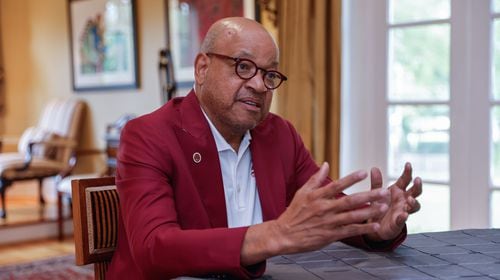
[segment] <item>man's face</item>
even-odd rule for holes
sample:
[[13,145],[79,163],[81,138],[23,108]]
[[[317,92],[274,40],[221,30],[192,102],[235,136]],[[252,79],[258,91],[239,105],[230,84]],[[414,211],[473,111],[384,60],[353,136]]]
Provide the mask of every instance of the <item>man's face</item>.
[[[256,126],[267,116],[271,104],[273,91],[266,88],[262,76],[260,69],[252,79],[244,80],[235,73],[235,60],[213,56],[205,56],[208,65],[205,78],[200,88],[199,98],[203,108],[214,124],[223,135],[228,133],[239,134]],[[277,51],[273,41],[268,35],[261,32],[248,34],[242,36],[234,35],[230,43],[222,41],[215,49],[214,53],[222,54],[227,56],[252,60],[257,66],[269,70],[277,70]]]

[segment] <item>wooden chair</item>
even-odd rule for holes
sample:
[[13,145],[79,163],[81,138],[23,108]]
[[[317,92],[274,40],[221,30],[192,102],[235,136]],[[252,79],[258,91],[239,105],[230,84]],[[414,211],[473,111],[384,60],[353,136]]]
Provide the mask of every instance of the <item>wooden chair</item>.
[[118,220],[120,210],[118,193],[116,189],[114,177],[103,177],[101,178],[81,179],[72,181],[73,217],[75,245],[76,263],[78,265],[94,264],[95,279],[105,279],[105,275],[117,244]]
[[61,173],[56,178],[57,195],[58,231],[58,238],[61,242],[64,238],[64,224],[65,216],[64,218],[63,200],[68,200],[71,208],[71,182],[74,180],[81,179],[94,178],[108,176],[114,176],[116,169],[116,159],[118,151],[119,137],[123,128],[127,122],[135,117],[135,115],[129,114],[125,114],[116,121],[106,126],[106,147],[104,151],[94,150],[90,150],[83,152],[81,150],[77,157],[79,158],[86,155],[95,155],[98,153],[105,153],[106,159],[106,170],[98,173],[76,174],[72,174],[73,167],[76,163],[76,158],[68,169]]
[[72,197],[71,199],[72,186],[71,185],[73,180],[104,177],[104,174],[100,173],[90,173],[70,175],[71,173],[68,174],[62,174],[58,175],[55,179],[57,195],[57,213],[58,235],[58,240],[63,241],[65,237],[64,225],[67,218],[71,218],[72,217],[71,213],[70,215],[65,217],[65,201],[70,205],[68,205],[70,212],[72,208]]

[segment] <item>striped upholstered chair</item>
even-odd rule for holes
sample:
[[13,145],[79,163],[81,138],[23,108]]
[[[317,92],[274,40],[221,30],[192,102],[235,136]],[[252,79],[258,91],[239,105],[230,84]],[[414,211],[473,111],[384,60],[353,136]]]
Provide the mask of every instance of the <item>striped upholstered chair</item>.
[[72,181],[73,218],[76,260],[76,265],[94,264],[95,279],[105,279],[105,275],[117,244],[118,219],[119,213],[119,198],[116,189],[114,177],[103,177],[99,178],[80,179]]
[[38,124],[25,130],[18,143],[18,152],[0,153],[0,196],[2,208],[0,210],[0,217],[7,218],[5,199],[6,195],[6,191],[14,182],[22,180],[38,180],[39,184],[39,195],[41,205],[45,202],[42,195],[42,183],[45,178],[52,177],[64,171],[70,167],[70,164],[74,158],[83,117],[84,105],[83,101],[72,98],[65,99],[55,99],[48,103],[44,109]]

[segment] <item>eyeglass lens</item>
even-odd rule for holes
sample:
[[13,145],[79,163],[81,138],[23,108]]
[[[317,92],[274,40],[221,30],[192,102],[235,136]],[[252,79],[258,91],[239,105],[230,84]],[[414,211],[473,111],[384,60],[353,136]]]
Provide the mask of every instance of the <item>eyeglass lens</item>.
[[274,89],[278,87],[282,82],[283,78],[278,72],[274,71],[269,71],[257,67],[257,65],[252,61],[245,59],[239,59],[237,62],[235,67],[237,75],[243,79],[250,79],[254,77],[257,73],[259,69],[264,71],[263,79],[265,86],[269,89]]

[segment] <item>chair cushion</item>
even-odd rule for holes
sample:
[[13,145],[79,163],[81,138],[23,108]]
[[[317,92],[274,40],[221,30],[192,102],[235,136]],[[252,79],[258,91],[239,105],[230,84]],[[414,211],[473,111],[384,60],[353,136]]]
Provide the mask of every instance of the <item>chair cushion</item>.
[[9,179],[19,176],[24,178],[26,177],[43,175],[44,174],[56,174],[64,167],[63,163],[51,160],[39,158],[33,158],[29,170],[25,171],[16,171],[17,168],[23,167],[25,159],[23,154],[17,153],[0,153],[0,173],[2,177]]

